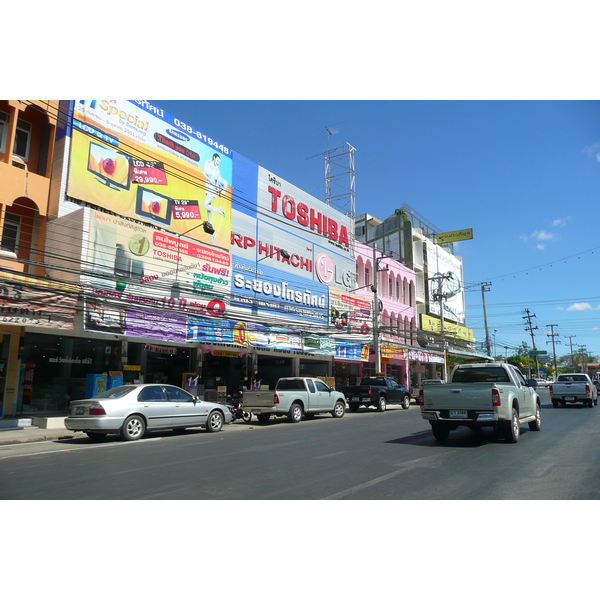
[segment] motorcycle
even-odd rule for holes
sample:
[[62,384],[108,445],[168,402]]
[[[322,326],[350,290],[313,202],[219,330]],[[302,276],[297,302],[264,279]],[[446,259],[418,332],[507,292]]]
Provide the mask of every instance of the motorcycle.
[[247,411],[243,410],[243,392],[233,392],[233,394],[226,397],[228,401],[227,406],[232,414],[232,423],[236,420],[241,418],[244,422],[250,422],[252,417],[252,413]]

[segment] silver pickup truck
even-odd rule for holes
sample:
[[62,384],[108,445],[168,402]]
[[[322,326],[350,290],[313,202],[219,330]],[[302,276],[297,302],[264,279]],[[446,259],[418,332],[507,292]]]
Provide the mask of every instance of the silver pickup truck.
[[557,408],[559,403],[563,406],[568,403],[582,402],[590,408],[598,404],[598,389],[592,382],[588,374],[582,373],[565,373],[559,375],[556,381],[552,382],[549,387],[549,391],[553,406]]
[[425,386],[420,390],[419,401],[422,417],[430,422],[434,437],[439,441],[446,441],[450,432],[460,426],[465,426],[477,431],[483,427],[491,427],[503,434],[507,441],[515,443],[519,441],[521,424],[528,423],[530,429],[538,432],[541,428],[541,401],[531,381],[527,382],[519,371],[508,363],[481,363],[456,365],[451,374],[449,382],[445,384]]
[[303,416],[309,417],[319,413],[329,412],[336,418],[344,417],[346,406],[345,395],[331,388],[318,378],[300,377],[279,378],[274,391],[256,391],[244,393],[243,404],[244,410],[253,413],[260,422],[267,422],[273,414],[277,416],[286,415],[291,423],[300,422]]

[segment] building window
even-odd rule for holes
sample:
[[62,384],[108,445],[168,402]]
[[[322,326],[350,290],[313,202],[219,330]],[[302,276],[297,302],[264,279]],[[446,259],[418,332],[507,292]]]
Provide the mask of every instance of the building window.
[[13,150],[13,154],[27,162],[29,153],[31,134],[31,124],[20,119],[17,122],[16,132]]
[[4,251],[16,253],[18,246],[20,227],[20,218],[18,215],[6,212],[0,245],[0,249]]
[[8,134],[9,115],[1,110],[0,113],[0,153],[5,153],[6,141]]
[[364,275],[365,287],[370,285],[370,277],[369,268],[365,267]]

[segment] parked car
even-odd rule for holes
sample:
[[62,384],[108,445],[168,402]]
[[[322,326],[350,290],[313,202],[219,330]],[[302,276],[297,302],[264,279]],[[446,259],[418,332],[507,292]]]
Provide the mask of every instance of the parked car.
[[204,427],[210,432],[218,432],[224,424],[231,422],[232,414],[226,406],[205,401],[176,386],[161,384],[127,384],[105,391],[91,398],[72,401],[69,406],[69,415],[65,420],[65,425],[68,430],[85,432],[92,440],[101,440],[109,433],[119,433],[123,439],[129,441],[141,439],[147,431],[167,429],[182,431],[189,427]]
[[410,408],[410,392],[406,387],[390,377],[376,375],[362,378],[359,385],[342,387],[341,391],[345,396],[350,412],[357,412],[361,405],[368,406],[374,406],[380,412],[385,412],[388,403],[399,402],[404,410]]
[[268,422],[271,416],[287,416],[290,422],[297,423],[301,421],[303,417],[310,418],[319,413],[329,413],[336,418],[344,417],[346,407],[344,394],[327,386],[320,378],[304,377],[285,377],[278,380],[274,390],[268,391],[252,391],[244,393],[244,409],[256,415],[259,422],[264,423]]

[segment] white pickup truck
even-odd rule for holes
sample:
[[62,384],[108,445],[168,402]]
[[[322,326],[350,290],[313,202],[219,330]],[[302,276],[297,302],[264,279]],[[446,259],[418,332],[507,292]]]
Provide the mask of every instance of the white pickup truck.
[[581,402],[585,404],[590,408],[598,404],[598,389],[593,383],[588,375],[584,373],[565,373],[559,375],[556,381],[552,382],[549,387],[549,392],[554,408],[558,407],[559,403],[563,406],[567,403]]
[[328,412],[337,418],[344,417],[346,406],[344,394],[329,387],[321,379],[306,377],[286,377],[278,380],[274,391],[265,391],[245,392],[243,399],[244,411],[252,412],[260,422],[267,422],[272,415],[286,415],[291,423],[300,422],[303,416],[310,417],[316,414]]
[[473,430],[478,430],[483,427],[491,427],[503,434],[507,441],[515,443],[519,441],[521,424],[528,423],[531,430],[538,432],[541,428],[541,400],[533,385],[533,381],[526,381],[521,373],[512,365],[505,363],[481,363],[477,364],[462,364],[454,367],[448,383],[444,384],[425,386],[420,390],[419,401],[422,417],[430,422],[434,437],[439,441],[446,441],[450,432],[460,426],[466,426]]

